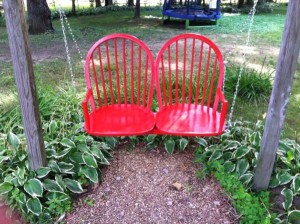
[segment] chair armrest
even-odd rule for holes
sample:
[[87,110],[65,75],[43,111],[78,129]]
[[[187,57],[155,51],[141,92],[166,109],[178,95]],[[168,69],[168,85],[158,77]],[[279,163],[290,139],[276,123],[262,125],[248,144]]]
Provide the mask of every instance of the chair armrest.
[[225,121],[228,106],[228,102],[225,97],[223,93],[220,88],[218,88],[216,94],[216,99],[214,105],[214,110],[215,112],[218,108],[219,103],[221,102],[221,108],[220,125],[220,129],[219,131],[221,132],[223,128]]
[[85,127],[88,131],[90,128],[90,124],[89,113],[88,104],[90,103],[92,110],[93,111],[95,111],[95,104],[93,96],[92,91],[91,89],[88,89],[85,97],[83,101],[82,100],[82,105],[84,117],[85,123]]

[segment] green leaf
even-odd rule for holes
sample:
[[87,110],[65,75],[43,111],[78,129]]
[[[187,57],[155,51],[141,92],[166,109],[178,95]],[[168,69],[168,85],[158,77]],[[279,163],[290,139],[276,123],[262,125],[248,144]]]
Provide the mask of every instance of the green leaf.
[[43,189],[42,184],[40,180],[33,178],[35,179],[31,179],[25,183],[24,188],[25,191],[33,197],[42,197],[43,191]]
[[43,178],[48,175],[51,170],[49,167],[42,167],[37,170],[36,171],[37,177],[41,179],[42,178]]
[[94,183],[98,183],[99,179],[98,181],[98,174],[96,169],[91,167],[84,167],[83,169],[82,167],[82,172],[88,179]]
[[79,182],[74,180],[72,180],[68,178],[64,178],[63,180],[67,188],[74,193],[82,193],[83,191],[83,190]]
[[88,152],[89,151],[89,147],[85,144],[79,144],[78,143],[77,148],[80,152]]
[[43,183],[45,190],[46,190],[50,192],[63,192],[63,190],[61,186],[55,181],[54,180],[46,179]]
[[237,149],[240,145],[241,144],[237,141],[233,141],[227,140],[225,143],[225,151]]
[[10,159],[10,157],[6,156],[0,156],[0,164],[4,163],[2,162],[5,161],[6,161]]
[[225,161],[230,161],[228,160],[232,159],[232,152],[231,152],[227,151],[229,152],[225,152],[222,157],[224,160]]
[[82,156],[82,158],[86,165],[91,167],[96,168],[98,167],[97,162],[93,155],[89,153],[85,152],[84,152]]
[[65,193],[61,192],[49,192],[46,194],[46,198],[48,198],[48,200],[58,199],[60,201],[64,201],[70,199],[70,196]]
[[171,154],[174,152],[175,145],[175,141],[171,138],[172,139],[168,139],[165,143],[165,148],[168,153]]
[[230,161],[228,161],[223,164],[223,165],[225,169],[226,172],[232,173],[233,172],[235,168],[235,164]]
[[249,164],[247,160],[246,159],[242,159],[238,161],[237,164],[236,170],[239,176],[242,176],[249,168]]
[[201,146],[204,148],[206,148],[208,145],[207,141],[203,138],[197,138],[195,141]]
[[235,154],[235,158],[238,159],[242,158],[243,157],[248,154],[251,150],[253,148],[245,146],[242,146],[238,148]]
[[292,210],[294,211],[290,211],[288,214],[288,221],[293,223],[294,224],[299,224],[300,222],[300,210]]
[[105,157],[105,158],[109,160],[113,158],[113,156],[105,149],[100,150],[102,151],[102,153]]
[[14,133],[10,132],[7,136],[7,140],[10,145],[16,149],[18,148],[20,144],[20,140],[19,139]]
[[250,173],[247,173],[243,174],[242,177],[241,175],[239,179],[244,185],[248,185],[251,181],[253,177],[253,174]]
[[67,148],[53,155],[54,158],[58,159],[63,157],[68,154],[71,150],[71,148]]
[[181,138],[179,141],[179,149],[182,151],[186,148],[188,144],[188,140],[184,138]]
[[67,147],[71,148],[75,148],[75,146],[76,146],[74,142],[67,138],[63,138],[60,143],[64,146]]
[[300,191],[300,174],[299,173],[295,175],[292,182],[292,187],[294,191],[295,192],[296,192]]
[[49,129],[50,134],[55,134],[58,126],[57,127],[57,122],[54,120],[53,120],[50,122]]
[[287,152],[287,159],[289,162],[293,160],[294,158],[294,152],[295,151],[291,150]]
[[100,160],[100,164],[105,165],[110,165],[109,161],[104,157]]
[[250,138],[251,142],[254,146],[259,146],[260,145],[261,137],[260,132],[254,132],[251,136]]
[[223,153],[223,151],[221,150],[215,150],[212,154],[209,159],[209,161],[213,161],[217,160],[222,157]]
[[83,164],[84,164],[83,158],[82,157],[82,153],[80,152],[75,152],[73,153],[69,156],[69,157],[71,161],[76,163]]
[[63,180],[61,175],[56,175],[55,178],[55,180],[59,186],[63,189],[66,189],[66,186]]
[[292,206],[293,198],[293,194],[292,190],[288,189],[289,188],[284,188],[281,192],[282,196],[283,194],[285,198],[285,200],[282,204],[284,209],[286,210],[290,210],[288,209]]
[[292,176],[287,172],[285,171],[281,173],[278,178],[280,183],[280,185],[284,185],[289,183],[292,179]]
[[77,135],[79,136],[75,136],[74,139],[74,140],[82,143],[86,143],[86,136],[82,135]]
[[56,161],[52,160],[50,161],[49,161],[48,165],[51,169],[53,171],[59,173],[61,173],[61,170]]
[[4,182],[0,184],[0,194],[5,194],[9,192],[13,189],[13,185],[11,183],[7,182]]
[[93,146],[92,148],[91,146],[91,152],[93,155],[94,156],[99,159],[104,158],[104,156],[101,151],[102,150],[97,147],[97,146]]
[[59,161],[58,165],[62,171],[63,172],[67,172],[73,169],[74,167],[74,165],[70,163],[60,162]]
[[149,144],[150,144],[154,142],[157,135],[148,135],[146,139],[148,145]]
[[115,147],[118,141],[116,138],[112,137],[106,137],[105,140],[106,143],[113,148]]
[[42,212],[42,206],[39,199],[37,198],[30,198],[29,200],[28,198],[26,205],[29,211],[33,213],[34,215],[39,216]]
[[270,182],[269,185],[270,188],[274,188],[278,186],[279,186],[280,183],[278,178],[274,177],[273,177]]

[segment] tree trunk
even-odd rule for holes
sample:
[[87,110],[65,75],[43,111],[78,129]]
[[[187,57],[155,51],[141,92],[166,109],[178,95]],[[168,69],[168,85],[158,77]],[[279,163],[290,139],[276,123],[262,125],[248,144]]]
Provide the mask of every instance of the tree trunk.
[[105,0],[105,6],[108,6],[113,5],[113,0]]
[[240,8],[238,9],[243,8],[244,4],[244,0],[238,0],[238,6],[236,7]]
[[140,0],[136,0],[135,12],[134,17],[135,19],[139,19],[140,17]]
[[284,31],[279,55],[277,65],[275,79],[267,115],[265,127],[261,143],[261,148],[259,153],[257,165],[255,169],[253,188],[257,190],[267,189],[268,187],[272,172],[280,137],[281,131],[284,123],[286,111],[288,104],[291,90],[297,66],[297,61],[299,57],[300,49],[299,34],[300,36],[300,23],[298,19],[294,19],[300,17],[300,1],[289,1]]
[[27,0],[28,19],[29,29],[29,33],[32,34],[40,34],[53,30],[53,28],[51,18],[51,12],[46,1],[47,0]]
[[134,0],[128,0],[128,6],[130,7],[134,6]]
[[95,0],[96,5],[96,9],[98,7],[101,7],[101,0]]
[[72,0],[72,13],[75,14],[76,13],[76,9],[75,0]]

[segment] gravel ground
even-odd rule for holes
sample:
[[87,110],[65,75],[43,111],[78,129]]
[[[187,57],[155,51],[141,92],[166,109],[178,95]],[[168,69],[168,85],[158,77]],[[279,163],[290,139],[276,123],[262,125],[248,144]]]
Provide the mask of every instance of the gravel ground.
[[[194,156],[192,150],[187,150],[182,153],[167,154],[164,149],[157,149],[149,151],[142,150],[137,148],[127,152],[128,145],[122,145],[115,153],[111,166],[103,170],[104,182],[88,194],[78,199],[76,207],[71,214],[68,214],[65,221],[70,224],[85,223],[102,223],[106,224],[115,223],[161,223],[165,224],[170,223],[186,223],[190,224],[197,223],[238,223],[235,211],[230,204],[228,199],[214,178],[207,178],[200,181],[196,176],[196,166],[193,162]],[[88,197],[90,201],[95,201],[93,206],[83,202]]]

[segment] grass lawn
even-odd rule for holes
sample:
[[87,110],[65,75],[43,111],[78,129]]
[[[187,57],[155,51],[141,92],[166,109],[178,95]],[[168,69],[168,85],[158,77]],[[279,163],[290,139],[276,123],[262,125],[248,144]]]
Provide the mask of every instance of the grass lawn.
[[[246,31],[242,32],[243,26],[247,27],[248,15],[234,14],[229,14],[225,13],[220,21],[218,26],[212,27],[205,27],[188,31],[184,29],[184,23],[175,22],[162,26],[160,20],[161,14],[161,10],[143,10],[141,19],[137,21],[132,19],[133,11],[113,11],[98,15],[89,16],[73,17],[69,18],[70,23],[75,37],[84,55],[95,41],[107,34],[118,32],[121,33],[128,33],[136,36],[148,44],[155,55],[164,42],[174,35],[187,32],[193,32],[205,35],[217,43],[229,65],[240,66],[242,52],[247,52],[247,68],[273,76],[275,75],[276,64],[282,35],[285,18],[286,7],[284,5],[276,8],[273,14],[259,14],[255,16],[255,20],[251,37],[251,45],[247,51],[245,50],[244,46],[246,39]],[[45,86],[49,86],[54,88],[60,86],[64,87],[71,84],[69,72],[65,54],[64,45],[60,22],[59,20],[54,20],[53,25],[56,30],[52,33],[34,36],[30,36],[30,42],[33,54],[35,73],[39,90]],[[14,82],[12,66],[9,60],[9,50],[6,29],[2,26],[0,32],[0,111],[16,104],[16,92]],[[300,99],[300,76],[298,68],[287,113],[286,121],[284,129],[284,137],[288,137],[300,141],[300,121],[299,117]],[[263,101],[257,103],[239,98],[235,108],[234,118],[244,120],[255,121],[258,119],[263,119],[267,111],[268,102]],[[79,91],[85,91],[82,65],[69,36],[68,35],[72,56],[72,60],[75,70],[75,74]],[[226,94],[230,102],[232,99],[232,94]]]

